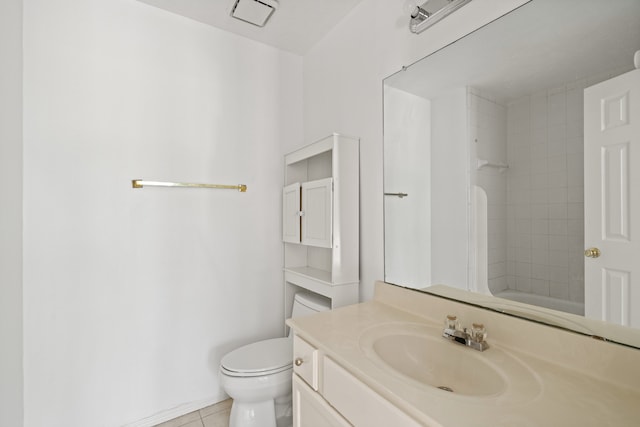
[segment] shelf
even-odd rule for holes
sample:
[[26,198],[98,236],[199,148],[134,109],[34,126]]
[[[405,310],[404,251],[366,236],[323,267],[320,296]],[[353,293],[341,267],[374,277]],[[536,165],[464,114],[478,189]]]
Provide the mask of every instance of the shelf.
[[481,170],[487,168],[496,169],[500,172],[503,172],[509,168],[509,165],[505,163],[501,162],[491,162],[487,160],[481,159],[477,159],[477,170]]
[[288,315],[296,291],[305,290],[330,298],[333,308],[359,302],[359,139],[333,134],[316,142],[285,155],[285,174],[283,194],[283,220],[285,305]]
[[[291,301],[299,288],[307,290],[329,298],[331,301],[331,307],[334,308],[357,303],[359,296],[359,282],[335,284],[331,282],[331,274],[330,272],[309,267],[284,268],[285,294],[285,301]],[[286,315],[290,316],[291,312],[287,310]]]
[[288,273],[293,274],[299,276],[303,279],[312,280],[323,284],[329,286],[333,285],[332,281],[331,272],[318,269],[310,267],[289,267],[284,269],[285,275]]

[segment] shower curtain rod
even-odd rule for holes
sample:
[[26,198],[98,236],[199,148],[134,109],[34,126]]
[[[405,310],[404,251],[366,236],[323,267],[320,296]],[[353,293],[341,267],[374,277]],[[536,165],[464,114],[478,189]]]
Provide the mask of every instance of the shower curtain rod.
[[166,182],[156,181],[132,180],[132,188],[155,187],[178,187],[199,188],[222,189],[234,189],[240,192],[246,192],[247,186],[243,184],[235,185],[206,184],[194,183]]

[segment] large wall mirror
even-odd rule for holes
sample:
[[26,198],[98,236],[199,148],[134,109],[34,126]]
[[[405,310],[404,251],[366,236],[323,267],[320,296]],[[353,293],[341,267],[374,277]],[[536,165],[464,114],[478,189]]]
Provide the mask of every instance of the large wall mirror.
[[507,311],[505,301],[515,301],[513,313],[640,347],[640,253],[640,71],[634,68],[634,53],[640,49],[640,0],[534,0],[384,80],[384,151],[385,281],[395,284],[464,299],[464,289],[477,293],[472,302]]

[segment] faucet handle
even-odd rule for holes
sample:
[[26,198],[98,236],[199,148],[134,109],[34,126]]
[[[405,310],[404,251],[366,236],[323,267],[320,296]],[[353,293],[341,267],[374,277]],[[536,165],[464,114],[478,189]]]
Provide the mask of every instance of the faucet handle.
[[444,328],[447,329],[455,331],[460,329],[460,325],[457,319],[457,316],[453,315],[447,315],[444,322]]
[[483,342],[486,338],[487,334],[486,335],[486,330],[483,324],[481,323],[473,323],[472,326],[470,336],[471,340],[475,341],[479,343]]

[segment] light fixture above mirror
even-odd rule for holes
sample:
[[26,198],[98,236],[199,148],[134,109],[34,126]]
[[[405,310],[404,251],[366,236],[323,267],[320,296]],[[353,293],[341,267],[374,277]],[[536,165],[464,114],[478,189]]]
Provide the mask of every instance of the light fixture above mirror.
[[457,10],[461,7],[470,2],[472,0],[427,0],[426,2],[419,6],[413,1],[410,7],[410,28],[411,32],[418,34]]

